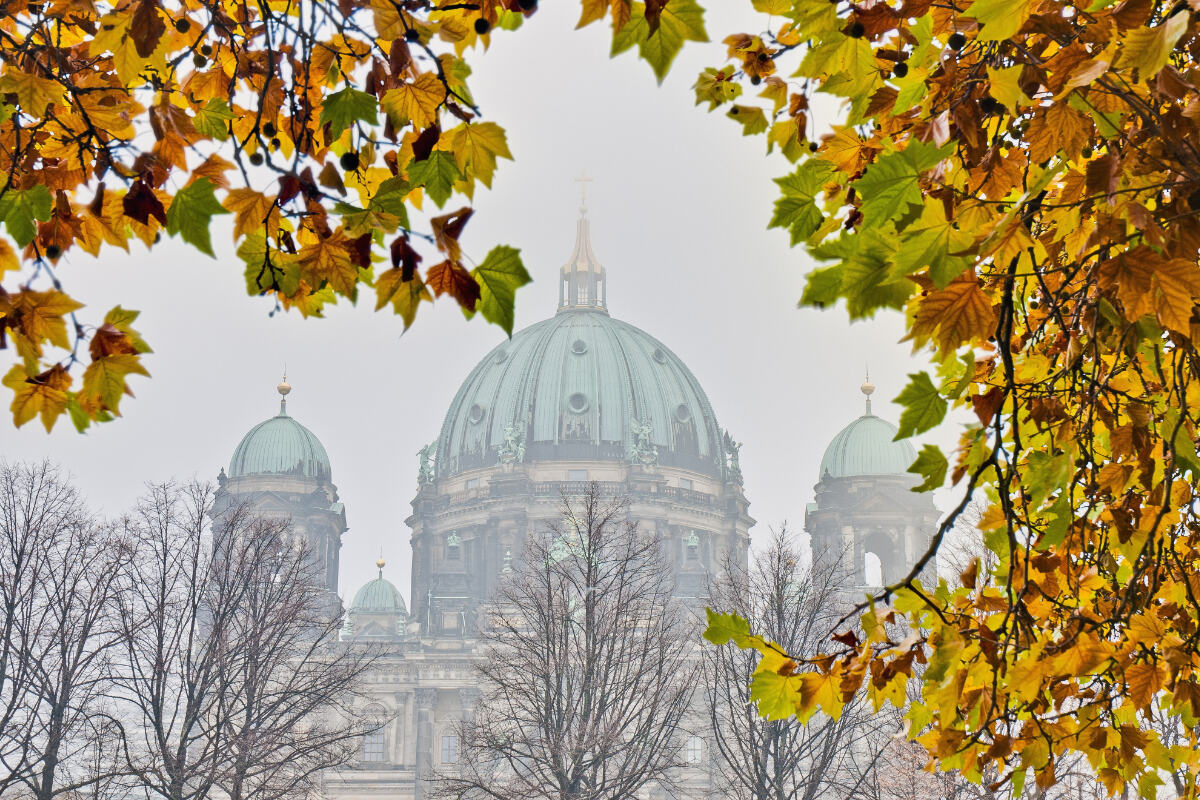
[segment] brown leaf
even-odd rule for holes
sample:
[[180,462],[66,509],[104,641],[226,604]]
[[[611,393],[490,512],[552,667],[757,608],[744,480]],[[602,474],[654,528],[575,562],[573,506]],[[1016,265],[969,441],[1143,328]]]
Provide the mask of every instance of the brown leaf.
[[653,36],[660,24],[662,12],[669,0],[646,0],[644,14],[648,24],[648,32],[647,36]]
[[140,0],[134,11],[130,28],[130,35],[134,43],[138,55],[143,58],[148,58],[153,54],[166,30],[166,26],[159,11],[160,7],[159,0]]
[[427,159],[440,138],[440,128],[436,123],[423,130],[414,141],[412,147],[415,162],[423,161]]
[[346,190],[340,172],[333,162],[325,163],[318,177],[320,185],[335,191],[345,196]]
[[1003,400],[1003,393],[999,387],[992,387],[989,391],[981,395],[972,395],[971,399],[974,410],[982,425],[987,426],[993,419],[1000,408]]
[[122,200],[123,209],[125,215],[143,224],[148,224],[149,218],[153,217],[158,220],[160,224],[166,225],[166,213],[162,204],[149,184],[144,179],[139,179],[132,184]]
[[452,213],[432,218],[430,222],[438,249],[447,254],[449,260],[458,261],[461,255],[461,250],[458,240],[466,224],[474,212],[472,208],[464,207]]
[[89,351],[93,360],[113,355],[120,355],[124,354],[137,355],[138,351],[132,342],[126,334],[110,323],[103,323],[95,332],[89,344]]
[[422,258],[418,252],[411,247],[407,236],[399,236],[392,243],[390,248],[391,254],[391,260],[394,268],[402,268],[402,280],[406,282],[412,280],[416,272],[417,267]]
[[480,288],[475,278],[459,263],[447,260],[429,268],[426,278],[426,284],[436,295],[449,294],[466,310],[473,312],[480,295]]

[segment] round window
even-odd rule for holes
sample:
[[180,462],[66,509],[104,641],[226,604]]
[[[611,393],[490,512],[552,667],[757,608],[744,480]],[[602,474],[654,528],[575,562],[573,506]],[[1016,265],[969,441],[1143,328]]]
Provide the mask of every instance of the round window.
[[653,352],[652,356],[655,361],[661,364],[666,363],[667,360],[665,352],[660,348],[656,348]]
[[485,411],[484,407],[477,403],[471,406],[468,413],[468,421],[473,424],[477,424],[482,421],[485,415]]
[[690,410],[685,404],[681,404],[676,407],[674,414],[677,421],[681,423],[687,423],[691,418]]
[[508,355],[506,350],[500,350],[496,355],[495,359],[496,363],[503,363],[508,359]]
[[577,355],[585,354],[588,350],[587,343],[580,339],[576,339],[572,344],[571,348],[571,352]]
[[568,400],[568,406],[571,411],[575,413],[583,413],[589,408],[587,396],[578,392],[571,395]]

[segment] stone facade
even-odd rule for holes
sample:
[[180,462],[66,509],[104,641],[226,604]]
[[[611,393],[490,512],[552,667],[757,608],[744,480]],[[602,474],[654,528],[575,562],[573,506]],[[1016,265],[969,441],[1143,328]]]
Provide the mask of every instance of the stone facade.
[[[487,355],[469,375],[451,405],[437,441],[421,451],[411,515],[406,520],[413,550],[410,609],[383,571],[354,596],[343,638],[348,646],[369,646],[384,654],[364,680],[361,716],[384,724],[363,739],[356,762],[323,778],[325,795],[332,800],[378,796],[398,800],[420,800],[428,796],[427,775],[453,767],[458,751],[456,725],[471,714],[481,693],[473,666],[481,651],[477,634],[483,611],[497,584],[519,558],[525,538],[559,517],[564,496],[578,496],[594,481],[607,494],[627,496],[629,518],[658,539],[673,570],[676,597],[700,609],[708,578],[730,562],[745,564],[752,524],[738,460],[740,445],[720,427],[698,382],[673,352],[639,329],[609,317],[605,272],[592,251],[587,218],[582,217],[574,255],[561,272],[559,314],[519,333]],[[290,516],[300,532],[318,546],[332,599],[337,594],[338,549],[347,522],[319,441],[282,411],[246,435],[221,483],[221,503],[247,501],[266,514]],[[845,475],[826,469],[805,525],[815,541],[844,547],[860,564],[869,547],[892,569],[912,561],[936,518],[928,501],[915,501],[909,478],[893,474]],[[679,783],[688,797],[712,796],[714,759],[705,736],[707,717],[699,707],[682,732]]]

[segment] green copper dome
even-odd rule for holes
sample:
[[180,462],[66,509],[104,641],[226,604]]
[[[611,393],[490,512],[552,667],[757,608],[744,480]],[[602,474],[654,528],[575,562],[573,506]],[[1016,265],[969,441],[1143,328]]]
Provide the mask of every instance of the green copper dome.
[[827,448],[820,464],[819,478],[886,475],[912,477],[907,471],[917,457],[911,444],[907,440],[893,441],[899,429],[890,423],[871,414],[869,399],[866,414],[853,421],[838,433]]
[[350,611],[372,614],[388,614],[392,613],[407,616],[406,604],[397,588],[381,575],[367,583],[355,594]]
[[563,306],[555,316],[526,328],[490,352],[467,377],[450,406],[437,443],[437,474],[440,479],[468,469],[512,461],[640,460],[681,467],[722,478],[725,469],[721,432],[707,397],[691,371],[665,345],[638,328],[612,318],[602,306]]
[[[288,475],[326,480],[331,478],[330,463],[324,447],[314,434],[286,413],[286,400],[282,400],[279,415],[258,424],[247,433],[234,451],[229,468],[230,477],[258,475]],[[280,393],[286,395],[283,386],[290,390],[285,382],[280,384]]]

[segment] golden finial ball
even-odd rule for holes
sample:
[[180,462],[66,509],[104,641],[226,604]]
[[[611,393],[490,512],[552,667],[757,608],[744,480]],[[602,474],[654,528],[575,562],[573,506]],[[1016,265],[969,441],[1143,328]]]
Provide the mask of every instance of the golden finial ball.
[[386,561],[381,556],[376,562],[377,567],[382,570],[386,565]]
[[860,389],[864,395],[869,396],[874,392],[876,388],[874,384],[868,379],[861,384]]
[[277,390],[281,396],[285,397],[289,394],[292,389],[291,385],[287,381],[285,376],[283,380],[277,385]]

